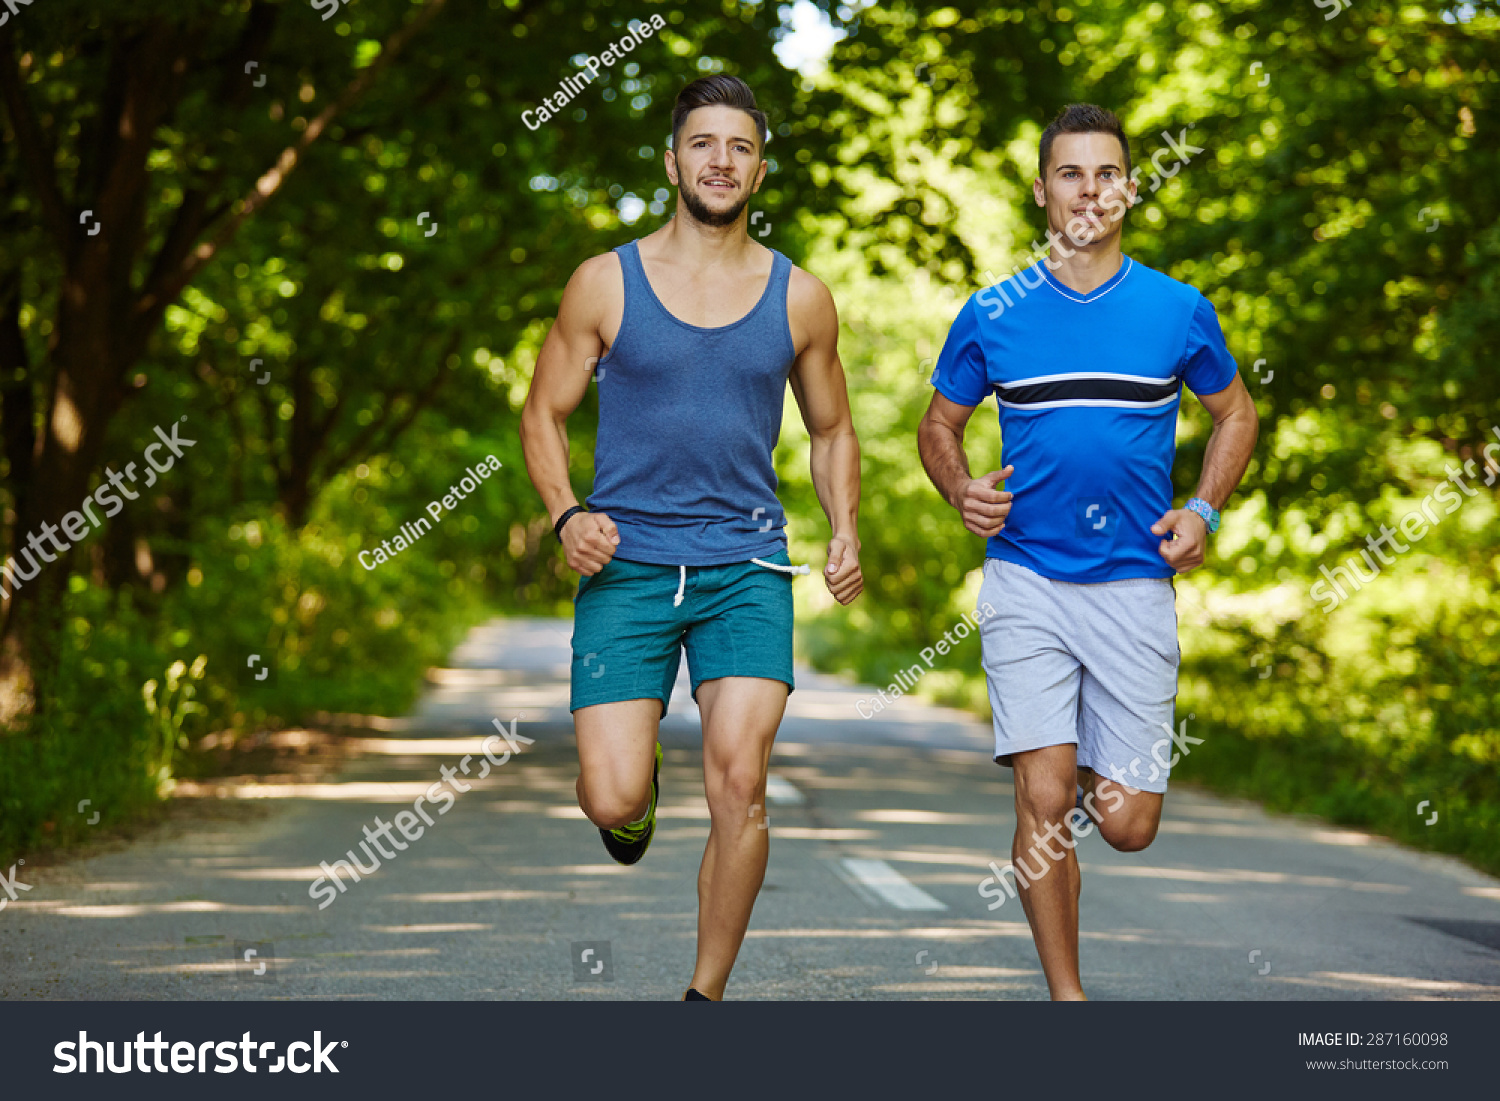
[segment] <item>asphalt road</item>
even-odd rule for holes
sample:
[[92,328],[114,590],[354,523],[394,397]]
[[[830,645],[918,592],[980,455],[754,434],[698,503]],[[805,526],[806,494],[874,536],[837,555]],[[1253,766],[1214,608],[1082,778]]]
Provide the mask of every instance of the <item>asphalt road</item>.
[[[496,621],[472,633],[411,716],[371,731],[338,774],[317,781],[227,782],[170,823],[76,860],[16,873],[31,888],[0,912],[0,999],[490,999],[679,998],[693,967],[696,871],[708,827],[695,713],[682,682],[662,731],[666,755],[658,836],[643,863],[627,870],[612,863],[573,801],[576,761],[567,709],[567,622]],[[1004,864],[1012,825],[1010,774],[988,760],[988,728],[962,713],[903,702],[866,721],[855,707],[870,691],[802,670],[773,757],[770,870],[727,996],[739,999],[1041,999],[1047,992],[1018,900],[991,911],[978,889],[992,859]],[[1159,838],[1143,854],[1117,854],[1095,836],[1083,841],[1083,979],[1093,999],[1500,999],[1500,882],[1447,858],[1412,852],[1362,833],[1284,817],[1173,785]],[[535,742],[470,786],[421,836],[320,910],[308,887],[371,826],[406,809],[495,730],[496,718]]]

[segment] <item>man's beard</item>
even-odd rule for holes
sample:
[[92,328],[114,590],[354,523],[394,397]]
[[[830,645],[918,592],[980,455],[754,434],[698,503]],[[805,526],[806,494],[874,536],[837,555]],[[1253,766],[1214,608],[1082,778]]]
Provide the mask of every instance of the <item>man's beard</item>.
[[747,193],[736,205],[721,213],[712,211],[703,202],[695,190],[683,185],[679,191],[690,215],[700,223],[709,226],[725,226],[733,224],[740,216],[748,202],[749,197]]

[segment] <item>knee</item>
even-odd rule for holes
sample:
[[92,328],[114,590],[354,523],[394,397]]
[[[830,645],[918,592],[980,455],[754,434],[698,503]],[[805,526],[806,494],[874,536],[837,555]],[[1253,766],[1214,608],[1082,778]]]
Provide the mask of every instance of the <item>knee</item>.
[[1035,822],[1062,822],[1067,814],[1074,808],[1076,800],[1076,787],[1056,782],[1035,782],[1024,785],[1016,784],[1016,804],[1018,821],[1025,820]]
[[736,818],[745,818],[751,807],[764,802],[762,791],[764,783],[764,776],[754,763],[746,764],[735,763],[711,769],[706,784],[706,791],[711,813],[715,816],[730,815]]
[[633,795],[618,788],[596,790],[579,785],[580,805],[591,822],[602,829],[617,829],[639,819],[650,793]]
[[1145,849],[1152,843],[1157,832],[1158,825],[1157,821],[1143,819],[1119,821],[1107,820],[1100,824],[1100,831],[1105,840],[1112,848],[1122,852],[1137,852]]

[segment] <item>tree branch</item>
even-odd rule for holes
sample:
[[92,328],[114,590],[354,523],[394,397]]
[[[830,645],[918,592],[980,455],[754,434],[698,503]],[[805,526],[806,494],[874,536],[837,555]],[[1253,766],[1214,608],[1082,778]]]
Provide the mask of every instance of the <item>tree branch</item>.
[[437,370],[432,378],[419,394],[409,396],[410,406],[400,420],[375,444],[375,438],[390,419],[394,408],[389,402],[381,416],[363,429],[338,456],[324,463],[319,478],[320,484],[358,458],[387,451],[411,424],[419,413],[430,404],[443,383],[454,371],[446,363],[459,344],[460,334],[454,332],[441,354]]
[[14,31],[4,28],[0,33],[0,99],[5,103],[20,152],[36,190],[46,225],[56,239],[60,252],[66,252],[69,236],[68,216],[56,175],[56,159],[52,144],[31,110],[20,75],[18,62],[14,60]]
[[391,35],[374,61],[357,75],[340,95],[312,120],[297,141],[283,150],[276,162],[238,203],[238,208],[211,240],[202,243],[185,258],[175,271],[148,288],[135,308],[140,316],[155,314],[164,309],[235,236],[239,228],[277,192],[311,145],[321,136],[330,123],[361,97],[415,35],[427,26],[444,6],[446,0],[427,0],[422,9],[411,21]]
[[[144,286],[149,289],[162,283],[171,271],[180,268],[195,242],[206,228],[218,220],[232,205],[232,199],[208,208],[209,198],[218,192],[226,170],[220,167],[208,175],[199,185],[185,189],[175,216],[151,265]],[[217,98],[230,110],[243,109],[255,84],[244,71],[245,63],[265,55],[274,31],[279,9],[256,0],[239,38],[224,60],[216,65],[224,73]],[[206,155],[201,148],[197,156]]]
[[19,271],[11,270],[0,277],[0,434],[9,468],[7,481],[12,495],[12,508],[17,517],[29,516],[35,446],[35,384],[30,371],[26,343],[19,324],[22,304],[22,279]]

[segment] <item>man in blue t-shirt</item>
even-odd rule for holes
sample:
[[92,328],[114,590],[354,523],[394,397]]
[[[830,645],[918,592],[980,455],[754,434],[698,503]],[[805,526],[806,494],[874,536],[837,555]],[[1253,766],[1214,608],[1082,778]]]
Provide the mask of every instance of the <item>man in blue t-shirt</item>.
[[[1258,433],[1255,408],[1229,354],[1214,308],[1198,291],[1121,254],[1122,219],[1137,195],[1128,142],[1117,116],[1093,105],[1071,105],[1042,134],[1034,199],[1047,215],[1051,255],[968,299],[951,327],[932,379],[936,391],[918,434],[927,473],[970,531],[988,538],[979,606],[993,608],[981,627],[983,660],[994,717],[997,763],[1014,768],[1017,822],[1011,864],[979,885],[993,910],[1015,895],[1014,876],[1054,1000],[1082,999],[1078,949],[1079,866],[1072,849],[1095,827],[1116,850],[1139,851],[1157,832],[1170,766],[1198,739],[1172,725],[1179,654],[1172,577],[1201,565],[1208,536],[1246,468]],[[1191,389],[1214,419],[1196,494],[1180,508],[1173,508],[1171,472],[1181,385]],[[973,478],[962,444],[973,409],[993,391],[998,405],[1005,467]]]

